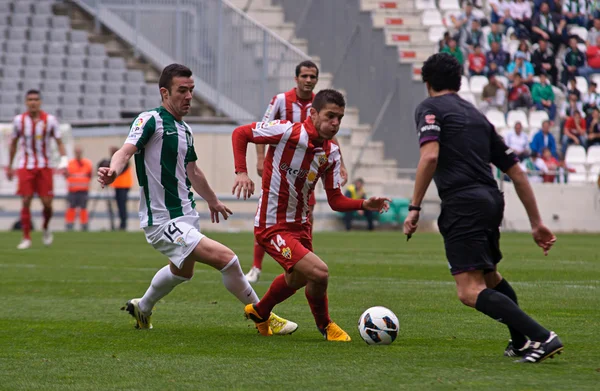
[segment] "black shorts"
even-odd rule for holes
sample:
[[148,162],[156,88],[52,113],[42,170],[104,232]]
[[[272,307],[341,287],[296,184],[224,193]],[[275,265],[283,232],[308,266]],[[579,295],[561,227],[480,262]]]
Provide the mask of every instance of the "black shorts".
[[491,188],[479,188],[461,192],[442,202],[442,210],[438,220],[438,225],[444,240],[446,255],[452,275],[474,270],[482,270],[486,272],[495,271],[497,263],[501,260],[502,256],[499,245],[500,233],[499,228],[502,221],[504,209],[504,199],[502,194],[499,190]]
[[88,192],[86,191],[77,191],[75,192],[69,192],[67,196],[67,200],[70,208],[80,208],[84,209],[87,207],[88,197]]

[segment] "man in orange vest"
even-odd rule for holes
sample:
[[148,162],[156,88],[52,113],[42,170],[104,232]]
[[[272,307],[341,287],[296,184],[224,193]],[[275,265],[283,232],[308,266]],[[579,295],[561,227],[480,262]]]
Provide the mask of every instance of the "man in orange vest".
[[[115,190],[115,199],[117,203],[120,221],[119,230],[126,230],[127,226],[127,207],[128,193],[133,184],[133,179],[132,168],[128,161],[123,171],[114,181],[111,185]],[[119,149],[115,147],[111,147],[111,157]]]
[[65,217],[66,225],[66,229],[69,231],[73,230],[76,217],[76,211],[79,207],[79,217],[82,230],[87,232],[88,228],[88,218],[87,205],[90,183],[93,167],[91,161],[82,157],[83,153],[81,146],[75,146],[75,158],[69,161],[66,173],[68,188],[68,195],[67,199],[69,204]]

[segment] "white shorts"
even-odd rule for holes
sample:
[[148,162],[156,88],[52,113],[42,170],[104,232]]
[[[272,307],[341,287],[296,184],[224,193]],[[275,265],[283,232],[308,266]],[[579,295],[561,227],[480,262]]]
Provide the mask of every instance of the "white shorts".
[[181,269],[184,261],[191,253],[205,235],[200,232],[199,221],[199,216],[182,216],[167,222],[158,226],[149,226],[144,228],[145,235],[148,243],[152,245],[157,250],[169,258],[171,262]]

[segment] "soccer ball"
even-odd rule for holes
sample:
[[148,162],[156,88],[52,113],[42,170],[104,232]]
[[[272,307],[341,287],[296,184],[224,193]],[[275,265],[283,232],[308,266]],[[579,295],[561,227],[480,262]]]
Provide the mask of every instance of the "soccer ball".
[[386,307],[376,306],[368,309],[360,316],[358,324],[359,333],[365,342],[370,345],[389,345],[396,339],[399,329],[399,323],[398,319],[394,313]]

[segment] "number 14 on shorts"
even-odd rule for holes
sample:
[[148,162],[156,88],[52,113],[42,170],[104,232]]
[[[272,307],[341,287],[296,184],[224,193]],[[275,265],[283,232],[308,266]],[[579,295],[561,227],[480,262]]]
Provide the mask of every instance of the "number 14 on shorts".
[[185,247],[187,245],[182,237],[183,233],[175,223],[170,223],[164,233],[164,235],[173,243],[175,243]]
[[290,260],[292,255],[291,250],[287,245],[285,240],[279,234],[273,239],[271,239],[270,244],[275,248],[277,252],[281,253],[283,257],[284,257]]

